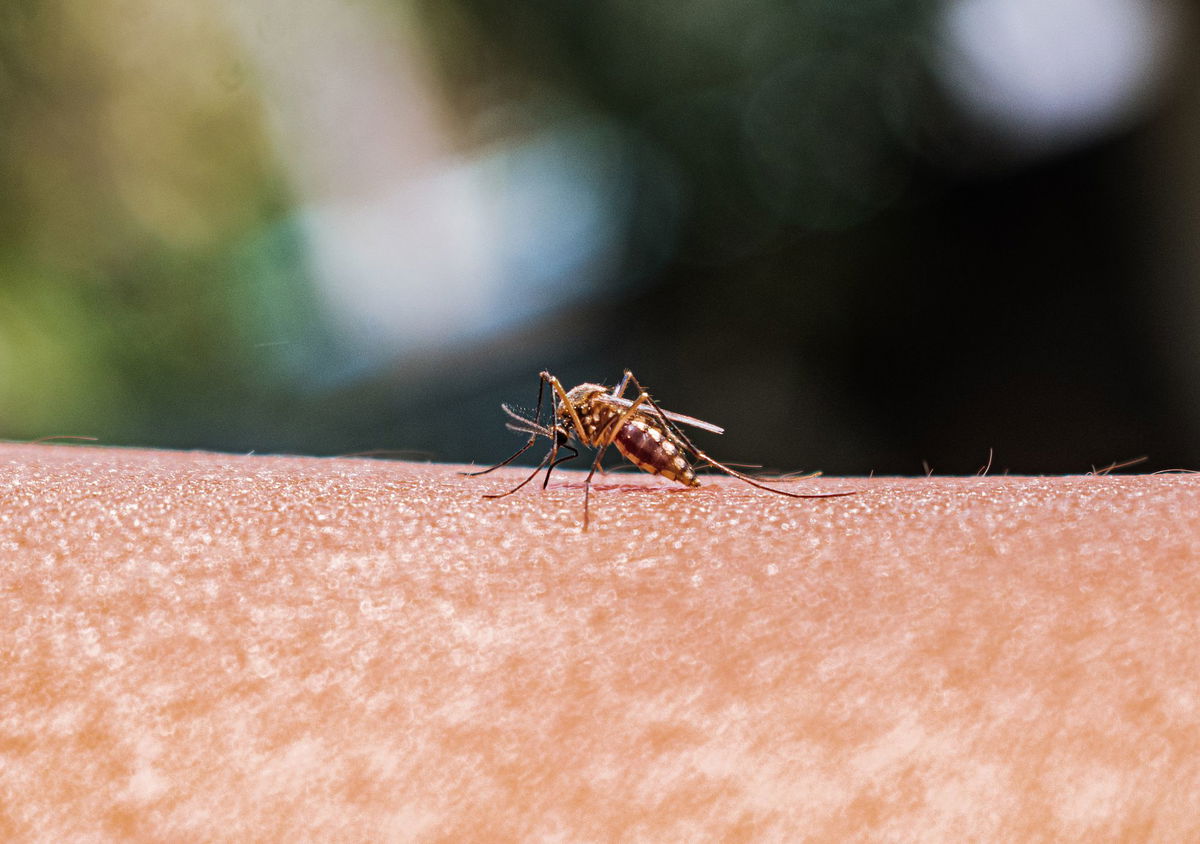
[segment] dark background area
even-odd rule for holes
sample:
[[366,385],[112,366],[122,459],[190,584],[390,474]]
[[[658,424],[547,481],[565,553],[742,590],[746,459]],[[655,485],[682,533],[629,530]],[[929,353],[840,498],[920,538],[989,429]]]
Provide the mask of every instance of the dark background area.
[[[628,366],[666,407],[724,426],[725,437],[698,436],[717,458],[838,474],[974,473],[994,455],[992,472],[1077,473],[1145,455],[1135,471],[1200,467],[1200,42],[1188,5],[1126,3],[1005,17],[994,2],[603,4],[463,0],[451,3],[202,3],[183,14],[140,2],[82,10],[65,3],[15,2],[0,12],[0,434],[17,440],[76,433],[110,444],[329,455],[384,450],[423,460],[496,462],[518,446],[497,405],[533,405],[541,368],[574,382],[615,383]],[[1137,24],[1089,19],[1119,9]]]

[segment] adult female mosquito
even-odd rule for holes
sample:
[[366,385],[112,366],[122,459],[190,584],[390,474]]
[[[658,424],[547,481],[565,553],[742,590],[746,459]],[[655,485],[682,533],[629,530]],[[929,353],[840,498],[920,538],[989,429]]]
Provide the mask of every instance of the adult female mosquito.
[[[521,490],[546,466],[545,489],[554,467],[579,456],[570,441],[598,450],[585,480],[584,529],[588,528],[591,481],[608,447],[613,444],[623,456],[643,471],[692,487],[698,487],[694,463],[704,463],[760,489],[794,498],[828,498],[854,495],[855,491],[813,494],[794,493],[772,487],[717,461],[693,444],[678,425],[686,425],[721,435],[723,429],[708,422],[662,409],[627,369],[615,389],[592,383],[580,384],[567,392],[556,377],[545,371],[540,372],[537,403],[533,419],[524,417],[505,404],[500,407],[512,420],[505,425],[511,430],[531,434],[526,444],[510,457],[490,468],[464,474],[474,476],[486,474],[507,465],[531,448],[541,436],[552,441],[549,452],[526,479],[507,492],[483,495],[487,499],[501,498]],[[548,424],[542,423],[542,409],[546,385],[551,387],[552,412]],[[631,384],[637,394],[633,399],[624,398],[624,393]],[[569,453],[559,457],[559,450]]]

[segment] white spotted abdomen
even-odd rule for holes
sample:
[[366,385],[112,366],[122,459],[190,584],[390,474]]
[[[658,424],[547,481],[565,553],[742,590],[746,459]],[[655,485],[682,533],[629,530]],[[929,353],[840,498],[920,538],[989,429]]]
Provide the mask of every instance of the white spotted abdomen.
[[613,442],[623,455],[642,470],[652,474],[656,474],[688,486],[699,486],[695,473],[680,445],[670,433],[641,419],[635,419],[625,423]]

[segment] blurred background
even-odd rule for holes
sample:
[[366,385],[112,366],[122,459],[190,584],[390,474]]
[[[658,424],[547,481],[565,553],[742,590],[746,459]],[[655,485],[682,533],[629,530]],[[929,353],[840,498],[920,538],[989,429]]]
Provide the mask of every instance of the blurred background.
[[717,458],[830,473],[973,474],[994,454],[993,473],[1081,472],[1146,455],[1137,471],[1200,466],[1200,38],[1195,10],[1182,0],[725,0],[583,3],[548,0],[98,0],[8,0],[0,6],[0,438],[89,435],[109,444],[328,455],[387,449],[422,460],[496,462],[521,444],[504,426],[500,401],[532,406],[543,367],[566,382],[615,382],[629,366],[666,407],[727,427],[725,437],[698,436]]

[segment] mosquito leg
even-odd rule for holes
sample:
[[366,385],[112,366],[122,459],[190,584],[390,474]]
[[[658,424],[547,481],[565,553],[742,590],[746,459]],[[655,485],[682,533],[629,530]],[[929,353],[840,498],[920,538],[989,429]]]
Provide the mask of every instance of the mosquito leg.
[[607,447],[607,442],[598,448],[597,453],[590,470],[585,479],[584,525],[584,531],[587,531],[589,523],[590,493],[591,482],[594,475],[599,468],[602,458]]
[[489,473],[499,468],[506,466],[524,453],[532,447],[538,438],[534,434],[526,444],[511,456],[499,463],[489,468],[477,471],[462,472],[458,473],[465,476],[477,476]]
[[829,493],[814,493],[806,494],[790,492],[766,485],[742,473],[727,467],[693,446],[695,452],[699,458],[726,474],[739,479],[755,487],[789,497],[804,499],[843,497],[857,494],[857,490]]
[[685,434],[680,427],[670,420],[637,379],[630,370],[625,370],[623,381],[630,381],[639,392],[640,398],[644,398],[653,410],[655,416],[691,450],[698,453],[699,451]]
[[590,501],[590,479],[592,474],[594,474],[594,469],[585,481],[584,523],[583,528],[584,532],[588,531],[589,525]]
[[632,376],[630,371],[626,369],[624,376],[613,391],[611,395],[618,397],[622,397],[624,392],[628,385]]
[[632,401],[628,407],[623,410],[619,416],[615,417],[597,437],[598,443],[604,449],[613,442],[625,424],[641,410],[641,405],[651,400],[648,394],[639,388],[639,397]]
[[804,494],[785,491],[764,484],[715,460],[693,444],[683,431],[668,418],[662,410],[639,383],[631,371],[626,370],[625,376],[638,390],[640,394],[654,410],[659,419],[700,459],[728,475],[739,479],[755,487],[778,494],[795,498],[823,498],[842,497],[857,494],[857,491],[852,491],[832,493]]
[[[522,448],[505,460],[487,469],[469,472],[459,473],[466,476],[477,476],[489,473],[510,463],[534,445],[537,435],[533,434],[528,442]],[[539,384],[538,395],[534,419],[537,425],[541,425],[541,411],[543,403],[545,379],[539,376]]]
[[612,443],[627,421],[633,417],[643,403],[649,399],[648,395],[643,392],[597,436],[597,442],[593,443],[597,449],[597,453],[590,470],[585,480],[585,508],[584,529],[587,530],[589,518],[590,488],[591,482],[594,475],[601,467],[601,462],[606,450]]
[[[645,399],[663,425],[679,438],[682,443],[696,455],[709,462],[714,463],[700,449],[695,446],[681,428],[669,419],[663,411],[640,383],[630,370],[625,370],[625,380],[631,381],[635,387]],[[721,469],[728,469],[722,465]]]
[[600,467],[602,458],[607,448],[614,440],[627,421],[634,416],[644,401],[649,400],[649,396],[643,391],[639,397],[635,400],[607,425],[598,435],[594,444],[598,450],[591,471],[588,476],[588,481]]
[[558,379],[546,371],[542,371],[539,376],[545,383],[549,383],[553,389],[560,406],[566,407],[572,421],[576,435],[584,445],[591,445],[583,440],[585,430],[578,413]]
[[604,452],[603,447],[598,450],[597,455],[586,478],[584,483],[585,489],[584,512],[584,531],[588,530],[589,523],[590,493],[591,482],[593,477],[599,466],[599,464]]
[[528,477],[515,487],[507,492],[501,493],[486,494],[482,496],[485,499],[496,499],[505,497],[518,491],[532,480],[550,460],[554,452],[550,451],[542,460]]

